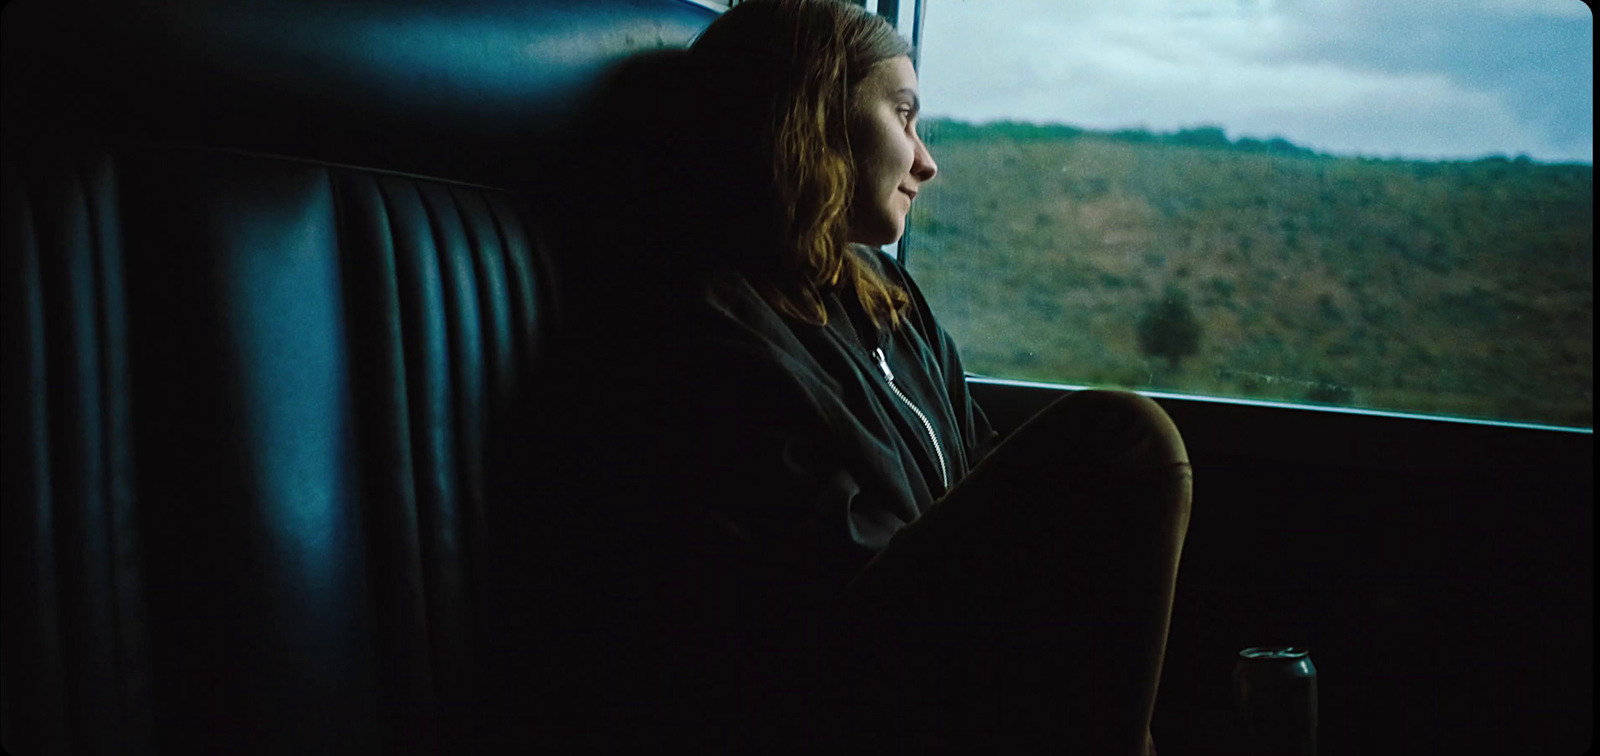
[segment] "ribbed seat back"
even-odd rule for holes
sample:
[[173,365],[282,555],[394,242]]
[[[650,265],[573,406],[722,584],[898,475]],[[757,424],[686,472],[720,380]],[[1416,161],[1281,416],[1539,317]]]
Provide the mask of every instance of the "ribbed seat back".
[[[243,733],[288,747],[309,732],[345,732],[356,722],[410,745],[457,737],[475,700],[474,612],[485,575],[485,450],[494,416],[511,413],[538,365],[549,299],[524,210],[506,193],[471,186],[200,149],[150,147],[116,160],[106,152],[37,150],[6,156],[6,609],[7,661],[25,664],[7,677],[8,740],[32,730],[77,752],[98,721],[148,729],[148,717],[185,724],[162,734],[162,742],[222,750]],[[110,731],[107,748],[134,733]]]
[[[492,467],[500,441],[524,429],[559,321],[562,292],[540,201],[563,177],[539,173],[540,135],[560,133],[560,118],[514,128],[517,119],[572,112],[609,63],[637,49],[682,45],[712,14],[686,2],[274,3],[149,3],[13,5],[6,9],[3,264],[4,398],[3,561],[4,745],[9,753],[495,753],[505,645],[492,631],[502,621],[500,555],[518,546],[497,537],[498,523],[538,498],[501,496]],[[494,51],[512,51],[555,72],[512,75]],[[415,100],[392,79],[409,66]],[[100,60],[75,56],[109,40]]]

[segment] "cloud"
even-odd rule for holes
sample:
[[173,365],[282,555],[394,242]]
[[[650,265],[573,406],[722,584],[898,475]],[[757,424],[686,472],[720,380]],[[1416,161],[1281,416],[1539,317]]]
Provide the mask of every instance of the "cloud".
[[1580,0],[1478,0],[1464,4],[1470,8],[1476,8],[1482,11],[1520,17],[1543,16],[1573,20],[1592,20],[1593,14],[1589,6]]
[[1233,135],[1279,136],[1322,150],[1346,154],[1446,158],[1525,153],[1543,160],[1593,160],[1592,17],[1576,18],[1570,6],[1588,13],[1577,1],[1485,0],[1443,8],[1426,0],[1201,3],[1175,0],[1125,0],[1121,2],[1012,0],[1002,7],[992,3],[932,0],[924,28],[921,82],[928,113],[977,121],[1007,119],[1068,123],[1093,128],[1142,127],[1165,131],[1202,124],[1221,125]]

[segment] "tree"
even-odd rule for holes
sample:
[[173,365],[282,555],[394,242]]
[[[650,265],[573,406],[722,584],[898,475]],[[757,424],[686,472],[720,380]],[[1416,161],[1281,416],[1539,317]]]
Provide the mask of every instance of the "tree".
[[1180,130],[1170,137],[1170,141],[1174,144],[1197,147],[1226,149],[1233,146],[1222,128],[1214,126],[1204,126],[1196,128]]
[[1137,325],[1138,336],[1141,349],[1148,356],[1166,359],[1170,368],[1176,371],[1182,358],[1197,354],[1201,332],[1201,327],[1193,312],[1186,293],[1175,285],[1168,284],[1161,298],[1148,303]]

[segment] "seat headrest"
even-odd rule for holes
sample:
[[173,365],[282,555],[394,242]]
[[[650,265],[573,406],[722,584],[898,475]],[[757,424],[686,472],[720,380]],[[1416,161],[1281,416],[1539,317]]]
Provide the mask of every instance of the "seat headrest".
[[683,0],[131,0],[23,0],[7,5],[4,18],[4,96],[8,119],[24,114],[47,122],[66,121],[114,136],[134,136],[330,161],[500,185],[516,185],[527,165],[546,151],[614,64],[637,51],[684,47],[716,16],[713,11]]

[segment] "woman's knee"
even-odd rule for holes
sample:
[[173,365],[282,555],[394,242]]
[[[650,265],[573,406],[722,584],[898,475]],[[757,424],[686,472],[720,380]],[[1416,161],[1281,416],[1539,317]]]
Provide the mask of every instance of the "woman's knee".
[[1079,421],[1100,426],[1095,434],[1105,439],[1096,460],[1109,474],[1107,481],[1123,495],[1114,497],[1121,501],[1142,503],[1141,510],[1154,514],[1160,522],[1169,522],[1180,546],[1192,511],[1192,470],[1181,434],[1169,415],[1155,401],[1136,393],[1123,391],[1082,391],[1077,393],[1080,409],[1074,413]]
[[1030,424],[1040,426],[1037,430],[1062,439],[1064,443],[1052,445],[1066,455],[1068,464],[1078,465],[1086,463],[1127,471],[1188,467],[1189,459],[1181,433],[1168,414],[1152,399],[1130,391],[1080,390],[1060,399],[1040,413]]

